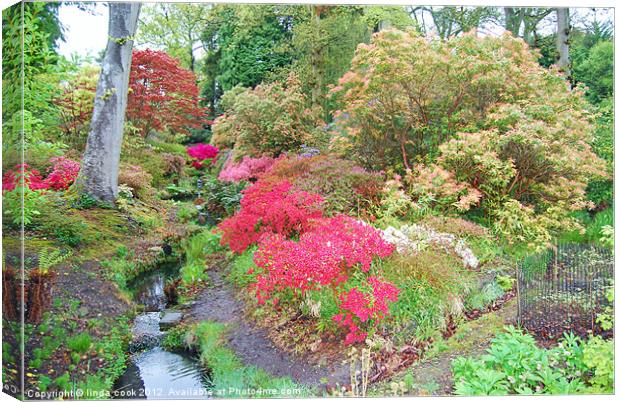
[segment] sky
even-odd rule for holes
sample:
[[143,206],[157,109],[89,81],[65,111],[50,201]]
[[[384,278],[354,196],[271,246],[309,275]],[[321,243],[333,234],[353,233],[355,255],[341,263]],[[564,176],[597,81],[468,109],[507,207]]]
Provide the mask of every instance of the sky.
[[[101,50],[105,48],[107,41],[108,10],[104,3],[95,3],[94,8],[91,12],[83,11],[79,9],[74,5],[62,5],[59,10],[59,15],[61,23],[65,26],[65,42],[59,43],[59,53],[70,59],[71,54],[77,53],[81,56],[97,56]],[[597,13],[597,17],[602,20],[609,19],[613,19],[613,10],[598,9]],[[592,19],[592,10],[587,8],[579,9],[577,18]],[[547,21],[546,26],[542,27],[542,31],[545,31],[554,29],[552,21]],[[491,26],[488,33],[495,34],[504,29]]]
[[97,56],[100,51],[105,48],[107,43],[108,27],[108,10],[103,3],[95,3],[93,11],[95,14],[80,10],[74,5],[62,5],[59,10],[59,18],[65,29],[65,42],[59,42],[59,53],[69,59],[72,53],[77,53],[81,56]]

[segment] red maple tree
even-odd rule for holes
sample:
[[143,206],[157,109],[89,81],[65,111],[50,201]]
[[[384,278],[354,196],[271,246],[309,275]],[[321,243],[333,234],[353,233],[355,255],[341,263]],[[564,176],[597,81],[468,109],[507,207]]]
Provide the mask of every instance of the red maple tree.
[[206,116],[206,109],[198,106],[199,92],[194,73],[181,67],[179,61],[171,57],[166,52],[147,49],[133,51],[131,71],[129,81],[130,89],[126,114],[128,119],[138,128],[141,135],[145,136],[152,130],[162,131],[167,130],[178,133],[188,133],[190,128],[200,128],[202,123],[207,123]]

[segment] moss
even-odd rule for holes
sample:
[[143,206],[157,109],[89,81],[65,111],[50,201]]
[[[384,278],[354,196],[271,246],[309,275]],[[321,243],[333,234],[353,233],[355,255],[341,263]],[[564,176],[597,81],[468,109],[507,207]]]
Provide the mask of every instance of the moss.
[[502,331],[506,323],[508,314],[516,308],[516,300],[512,300],[505,305],[502,310],[486,314],[475,320],[465,321],[458,326],[454,334],[449,339],[441,339],[435,342],[425,357],[430,358],[447,351],[451,353],[463,354],[476,349],[483,345],[487,344],[493,336]]

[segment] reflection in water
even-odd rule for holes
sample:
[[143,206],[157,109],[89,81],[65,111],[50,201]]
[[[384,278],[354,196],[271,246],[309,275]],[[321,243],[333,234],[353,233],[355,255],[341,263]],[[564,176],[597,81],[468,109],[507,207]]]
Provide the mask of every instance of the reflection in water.
[[149,312],[162,311],[166,306],[166,298],[164,293],[164,289],[166,276],[163,273],[159,272],[141,279],[134,284],[133,291],[134,300],[138,303],[144,305],[144,311]]
[[158,346],[133,357],[133,361],[121,378],[116,382],[114,394],[116,398],[127,399],[143,398],[152,399],[204,399],[210,395],[207,386],[207,377],[197,361],[190,356],[184,354],[168,352]]

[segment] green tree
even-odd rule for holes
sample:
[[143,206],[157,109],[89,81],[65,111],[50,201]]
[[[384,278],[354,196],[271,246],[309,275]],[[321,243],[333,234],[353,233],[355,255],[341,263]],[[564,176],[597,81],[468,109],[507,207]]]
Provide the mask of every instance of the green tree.
[[609,41],[603,41],[596,44],[587,52],[587,56],[579,62],[574,64],[574,80],[583,83],[587,86],[587,97],[593,103],[598,104],[603,100],[612,96],[613,92],[614,49],[613,42]]
[[195,72],[199,71],[195,55],[198,50],[202,48],[201,35],[207,22],[211,6],[207,4],[158,3],[156,4],[145,4],[141,12],[138,33],[136,39],[137,44],[144,44],[159,50],[163,50],[171,56],[180,60],[183,67]]
[[301,91],[301,83],[295,75],[290,75],[286,81],[261,84],[252,89],[238,87],[224,94],[221,101],[226,112],[217,118],[212,127],[213,133],[212,142],[220,148],[232,148],[236,159],[246,156],[256,157],[265,156],[276,157],[285,152],[298,150],[304,145],[314,146],[320,143],[323,123],[318,108],[309,108],[307,96]]
[[[49,140],[58,124],[58,110],[52,102],[59,92],[58,85],[62,68],[59,64],[59,59],[53,48],[54,39],[51,39],[55,30],[50,27],[50,12],[46,3],[19,3],[4,10],[2,14],[3,24],[3,58],[2,62],[3,98],[3,165],[19,163],[21,159],[20,149],[23,143],[26,151],[32,147],[39,147],[39,151],[49,150],[54,147]],[[29,46],[22,47],[22,26],[24,38]],[[24,119],[22,142],[22,115]],[[22,110],[22,94],[25,108]],[[24,81],[22,86],[21,79],[22,71]]]
[[218,100],[224,92],[238,85],[252,87],[262,82],[272,73],[291,63],[292,59],[289,46],[291,35],[291,17],[281,13],[288,6],[264,5],[216,5],[209,14],[206,26],[201,37],[206,52],[203,71],[205,76],[203,87],[203,94],[214,110]]

